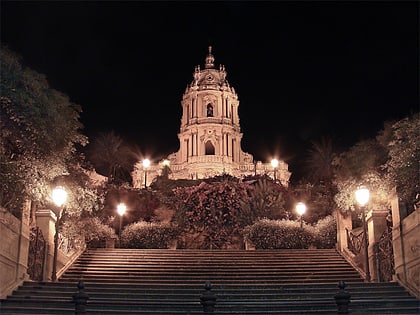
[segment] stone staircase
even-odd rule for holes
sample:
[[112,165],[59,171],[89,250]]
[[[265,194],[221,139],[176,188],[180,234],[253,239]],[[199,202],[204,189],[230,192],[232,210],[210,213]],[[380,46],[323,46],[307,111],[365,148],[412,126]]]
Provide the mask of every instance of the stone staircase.
[[[26,282],[8,297],[0,302],[0,315],[27,314],[75,314],[75,305],[72,297],[78,290],[78,284],[81,279],[84,285],[84,291],[89,297],[86,307],[87,314],[169,314],[204,314],[200,299],[203,293],[216,295],[215,314],[337,314],[337,305],[334,297],[339,290],[338,284],[341,279],[347,284],[346,290],[351,296],[349,307],[349,314],[420,314],[419,301],[395,283],[364,283],[360,276],[335,250],[265,250],[251,251],[229,250],[145,250],[123,249],[98,249],[86,251],[60,278],[58,282]],[[205,289],[205,284],[208,280],[211,285]]]

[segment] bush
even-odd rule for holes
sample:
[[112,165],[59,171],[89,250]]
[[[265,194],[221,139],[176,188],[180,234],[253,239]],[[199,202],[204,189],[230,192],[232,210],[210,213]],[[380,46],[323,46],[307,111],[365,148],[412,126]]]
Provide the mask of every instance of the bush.
[[104,223],[97,217],[79,218],[81,217],[69,217],[63,224],[61,228],[61,232],[64,237],[73,243],[77,243],[81,242],[86,244],[90,248],[105,247],[107,240],[114,240],[118,238],[113,228],[108,225]]
[[244,239],[254,244],[256,249],[296,249],[309,248],[313,243],[315,239],[313,227],[309,226],[305,224],[302,229],[300,226],[300,222],[288,220],[274,220],[262,219],[251,225],[244,228],[243,233]]
[[117,239],[117,236],[113,228],[112,228],[106,224],[102,223],[98,217],[94,217],[92,218],[88,218],[81,221],[79,226],[81,227],[79,231],[83,236],[86,243],[90,248],[99,247],[105,247],[106,240]]
[[330,215],[320,220],[313,226],[304,224],[302,230],[300,227],[300,222],[288,220],[273,220],[263,219],[252,225],[246,227],[243,231],[243,236],[245,240],[249,241],[254,245],[256,249],[291,249],[308,248],[315,245],[318,248],[334,248],[336,244],[336,237],[337,233],[335,216]]
[[324,218],[319,220],[314,227],[315,233],[315,245],[319,248],[334,248],[336,244],[337,240],[337,231],[336,220],[334,216],[329,215]]
[[141,221],[126,226],[121,234],[121,247],[128,248],[160,249],[164,249],[169,248],[171,243],[175,240],[178,234],[178,229],[174,226],[167,223],[152,223]]

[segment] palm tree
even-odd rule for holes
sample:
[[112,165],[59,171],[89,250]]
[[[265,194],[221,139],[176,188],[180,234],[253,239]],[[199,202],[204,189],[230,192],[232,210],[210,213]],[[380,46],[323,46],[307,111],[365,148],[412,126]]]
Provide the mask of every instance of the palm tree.
[[88,152],[88,156],[92,163],[98,171],[104,173],[103,175],[108,176],[108,183],[121,184],[125,182],[132,183],[131,172],[136,159],[132,150],[124,143],[123,139],[112,131],[107,133],[100,133],[94,140]]
[[333,178],[333,161],[335,157],[331,138],[327,137],[322,137],[319,142],[312,142],[312,147],[308,150],[309,155],[306,161],[306,166],[308,177],[313,183],[326,182],[331,182]]

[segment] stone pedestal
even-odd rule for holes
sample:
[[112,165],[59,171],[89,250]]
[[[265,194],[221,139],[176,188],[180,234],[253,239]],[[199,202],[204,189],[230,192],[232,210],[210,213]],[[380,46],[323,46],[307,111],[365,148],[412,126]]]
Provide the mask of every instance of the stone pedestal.
[[379,241],[382,235],[387,229],[387,222],[386,218],[388,214],[388,210],[384,209],[385,210],[372,210],[367,213],[366,218],[368,233],[368,242],[369,244],[368,249],[369,265],[371,280],[373,282],[378,282],[380,278],[378,272],[378,262],[375,256],[375,246]]
[[335,211],[337,228],[337,248],[340,252],[344,252],[347,248],[347,234],[346,230],[347,228],[350,232],[352,229],[352,222],[351,215],[344,216],[339,210]]
[[36,219],[37,225],[41,230],[43,234],[44,238],[47,243],[47,247],[45,263],[44,268],[44,281],[49,281],[51,280],[53,260],[54,240],[55,229],[55,225],[57,218],[54,212],[48,209],[40,209],[36,211]]

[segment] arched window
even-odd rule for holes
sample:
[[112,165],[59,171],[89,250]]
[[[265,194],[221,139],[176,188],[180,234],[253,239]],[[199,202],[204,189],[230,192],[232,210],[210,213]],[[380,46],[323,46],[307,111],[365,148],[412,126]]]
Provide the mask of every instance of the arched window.
[[213,106],[212,104],[208,104],[207,107],[207,117],[213,117]]
[[207,141],[205,144],[205,155],[215,155],[215,149],[212,143],[210,142],[212,141]]

